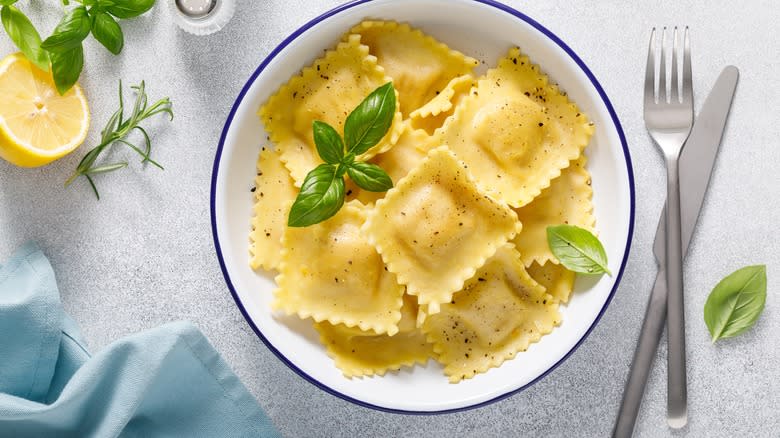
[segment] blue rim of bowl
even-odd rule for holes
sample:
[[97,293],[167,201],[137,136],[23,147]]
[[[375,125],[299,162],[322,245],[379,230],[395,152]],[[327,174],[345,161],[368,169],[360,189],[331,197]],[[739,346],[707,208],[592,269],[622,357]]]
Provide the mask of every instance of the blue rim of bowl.
[[389,408],[368,403],[339,392],[313,378],[297,367],[269,342],[251,319],[236,291],[228,273],[222,253],[217,231],[215,202],[217,179],[221,157],[226,137],[236,112],[247,92],[257,78],[274,58],[293,41],[312,27],[330,17],[349,9],[376,0],[353,0],[328,11],[313,19],[299,28],[279,44],[254,71],[240,92],[226,120],[219,142],[212,173],[210,205],[212,233],[216,251],[221,269],[228,287],[243,316],[255,333],[272,352],[286,365],[306,380],[329,394],[363,407],[390,413],[420,415],[432,415],[458,412],[478,408],[497,402],[518,393],[531,386],[548,375],[571,356],[589,335],[600,320],[610,303],[622,278],[629,255],[634,228],[635,212],[635,191],[633,169],[627,143],[622,127],[611,103],[602,87],[591,71],[574,51],[552,32],[528,16],[508,6],[493,0],[471,0],[477,3],[488,5],[510,14],[532,26],[554,42],[570,56],[586,75],[596,89],[607,109],[619,136],[623,151],[628,175],[630,196],[630,221],[624,256],[614,284],[605,303],[594,321],[579,341],[557,362],[529,383],[488,400],[468,406],[434,411],[413,411]]

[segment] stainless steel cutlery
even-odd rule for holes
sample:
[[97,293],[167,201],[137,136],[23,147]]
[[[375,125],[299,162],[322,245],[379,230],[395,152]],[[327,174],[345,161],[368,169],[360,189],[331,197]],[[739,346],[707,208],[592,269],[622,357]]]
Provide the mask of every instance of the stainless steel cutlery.
[[[659,221],[653,248],[659,268],[651,293],[613,432],[613,437],[631,437],[649,373],[663,329],[666,316],[669,337],[668,360],[668,424],[676,429],[687,424],[687,381],[686,377],[682,271],[682,257],[687,251],[710,178],[736,88],[739,73],[736,67],[728,66],[722,71],[693,125],[693,93],[691,67],[690,43],[687,26],[682,37],[682,54],[679,47],[678,30],[675,26],[672,39],[671,72],[667,80],[665,28],[661,32],[660,62],[656,63],[656,29],[652,30],[647,62],[644,89],[644,119],[649,133],[663,153],[667,167],[667,201]],[[682,77],[677,73],[682,57]]]

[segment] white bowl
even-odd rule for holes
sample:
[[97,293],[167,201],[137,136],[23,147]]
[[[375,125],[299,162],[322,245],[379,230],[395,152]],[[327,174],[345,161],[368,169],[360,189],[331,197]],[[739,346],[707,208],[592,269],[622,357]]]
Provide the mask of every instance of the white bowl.
[[[211,194],[212,227],[217,254],[228,286],[239,308],[259,338],[286,364],[304,378],[329,393],[361,405],[387,411],[409,413],[451,412],[487,404],[519,391],[543,377],[569,356],[591,331],[607,307],[619,283],[627,258],[633,229],[634,189],[630,157],[620,123],[603,89],[579,57],[558,38],[534,20],[504,5],[487,0],[359,0],[341,6],[310,21],[284,40],[256,69],[238,96],[224,127],[214,163]],[[480,73],[491,66],[513,46],[519,46],[585,111],[595,124],[596,131],[586,151],[593,184],[595,213],[600,238],[606,249],[614,275],[597,278],[578,278],[571,301],[563,310],[563,324],[523,353],[498,368],[457,384],[450,384],[436,362],[371,378],[345,378],[327,355],[309,321],[276,315],[269,309],[274,285],[272,276],[254,272],[248,265],[248,238],[253,197],[249,190],[253,182],[258,151],[265,143],[266,135],[256,113],[261,104],[282,84],[336,43],[348,28],[366,18],[393,20],[410,23],[458,50],[484,61]]]

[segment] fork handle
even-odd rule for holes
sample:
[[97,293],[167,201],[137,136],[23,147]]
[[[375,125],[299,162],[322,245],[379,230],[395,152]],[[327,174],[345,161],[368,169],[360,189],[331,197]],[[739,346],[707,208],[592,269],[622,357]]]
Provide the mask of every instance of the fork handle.
[[681,428],[687,423],[687,386],[683,286],[681,220],[680,189],[679,184],[678,161],[676,155],[672,156],[667,155],[666,161],[667,173],[666,243],[665,251],[666,257],[666,283],[668,296],[667,313],[668,355],[668,378],[667,421],[670,427]]

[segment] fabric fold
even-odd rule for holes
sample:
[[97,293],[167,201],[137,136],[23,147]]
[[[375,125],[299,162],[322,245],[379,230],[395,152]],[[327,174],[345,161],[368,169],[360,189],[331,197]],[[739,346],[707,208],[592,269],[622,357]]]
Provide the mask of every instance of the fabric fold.
[[91,357],[81,338],[78,327],[62,310],[53,270],[48,261],[34,243],[22,247],[6,264],[0,266],[0,437],[29,437],[52,436],[62,437],[173,436],[200,437],[279,437],[270,421],[255,400],[199,330],[189,322],[175,322],[129,336],[115,342]]

